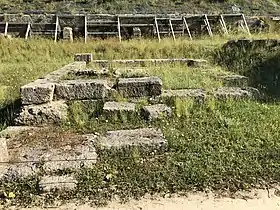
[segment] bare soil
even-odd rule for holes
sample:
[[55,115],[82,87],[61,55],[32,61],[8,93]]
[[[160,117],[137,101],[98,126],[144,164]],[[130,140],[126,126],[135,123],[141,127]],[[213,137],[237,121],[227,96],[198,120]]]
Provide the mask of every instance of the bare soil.
[[[61,207],[47,207],[44,209],[61,210],[128,210],[169,210],[173,209],[204,210],[220,210],[224,209],[229,210],[261,210],[265,209],[270,210],[275,210],[280,209],[280,204],[279,189],[271,189],[269,190],[253,190],[250,192],[239,192],[231,196],[225,196],[217,195],[213,193],[191,193],[188,195],[183,197],[177,196],[169,196],[171,198],[149,197],[144,198],[139,201],[132,200],[127,203],[123,204],[116,201],[112,202],[106,207],[92,207],[87,204],[83,205],[79,205],[75,204],[75,202],[60,206]],[[38,208],[33,208],[27,210],[40,210],[45,208],[40,208],[36,207]],[[22,210],[26,210],[28,209],[20,209]]]

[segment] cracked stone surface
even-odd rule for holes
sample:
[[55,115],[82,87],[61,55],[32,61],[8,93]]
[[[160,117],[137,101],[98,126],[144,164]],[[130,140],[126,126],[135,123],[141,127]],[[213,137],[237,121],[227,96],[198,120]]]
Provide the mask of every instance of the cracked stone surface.
[[44,176],[39,183],[39,185],[42,189],[42,191],[47,192],[56,189],[61,190],[65,190],[69,191],[74,190],[77,184],[77,180],[72,176],[68,175],[63,175],[65,176]]
[[96,142],[104,149],[117,148],[133,146],[150,146],[159,147],[163,146],[167,144],[167,141],[164,136],[161,130],[158,130],[154,128],[140,128],[142,129],[126,130],[108,131],[105,135],[97,139]]
[[153,96],[157,96],[161,94],[162,90],[162,82],[160,78],[156,77],[142,77],[138,78],[119,78],[117,85],[117,89],[122,96],[125,97],[134,97]]
[[76,55],[75,53],[74,60],[75,61],[85,61],[87,63],[91,62],[93,58],[91,53],[77,53]]
[[44,79],[40,79],[28,84],[21,87],[21,100],[22,104],[26,105],[29,104],[40,104],[49,102],[53,100],[54,90],[55,86],[54,83],[52,83]]
[[141,116],[145,119],[149,121],[150,121],[164,117],[170,117],[172,114],[172,109],[166,105],[164,104],[154,104],[156,105],[144,106],[141,111]]
[[203,102],[207,97],[207,92],[203,89],[183,89],[173,90],[169,89],[171,90],[164,90],[162,94],[161,95],[161,99],[165,101],[169,101],[170,100],[174,102],[175,99],[177,98],[181,98],[192,99],[196,100],[200,102]]
[[106,97],[110,88],[110,85],[107,80],[103,80],[95,79],[93,80],[70,80],[66,81],[56,84],[55,93],[56,98],[60,99],[73,100],[97,99],[102,99]]
[[257,89],[253,88],[248,88],[230,87],[223,87],[221,88],[215,89],[213,93],[215,98],[219,100],[222,100],[231,98],[236,100],[241,99],[254,99],[259,97],[260,95],[259,91]]
[[35,125],[52,124],[56,124],[61,122],[67,119],[67,114],[68,114],[67,110],[68,108],[67,104],[63,101],[54,101],[49,103],[37,105],[31,105],[23,106],[19,115],[16,120],[16,124],[21,125]]

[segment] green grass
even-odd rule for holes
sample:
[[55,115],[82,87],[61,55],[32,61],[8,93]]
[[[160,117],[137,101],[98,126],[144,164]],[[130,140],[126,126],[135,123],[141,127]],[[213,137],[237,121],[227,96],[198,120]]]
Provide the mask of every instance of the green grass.
[[[45,202],[51,202],[58,199],[67,200],[71,199],[88,200],[99,205],[105,204],[117,195],[124,200],[131,198],[139,198],[148,193],[153,194],[158,192],[162,195],[174,193],[183,193],[195,190],[228,190],[233,192],[240,189],[247,190],[256,187],[266,187],[279,182],[280,161],[278,152],[280,148],[279,139],[280,135],[279,130],[280,106],[276,104],[263,104],[255,102],[237,102],[229,101],[225,103],[211,101],[201,106],[191,102],[185,105],[186,114],[180,117],[175,116],[171,118],[152,123],[152,127],[157,127],[162,129],[168,141],[168,150],[140,149],[135,148],[128,151],[99,151],[100,155],[97,164],[90,169],[85,168],[77,172],[78,186],[72,193],[53,192],[40,199],[41,192],[37,188],[38,177],[33,179],[18,180],[3,181],[0,188],[0,192],[14,192],[16,196],[11,202],[23,205],[40,205]],[[82,133],[93,132],[103,133],[108,130],[147,127],[146,123],[142,121],[133,121],[125,123],[112,123],[89,118],[83,126]],[[72,129],[78,129],[74,123]]]
[[[0,194],[4,192],[14,192],[16,196],[9,204],[38,205],[58,199],[67,200],[76,198],[83,200],[89,198],[95,204],[104,204],[116,195],[125,200],[132,197],[139,198],[146,193],[159,193],[166,194],[208,189],[217,190],[230,190],[249,189],[253,187],[266,187],[280,181],[280,164],[278,152],[280,148],[279,138],[280,134],[280,106],[276,103],[265,104],[254,101],[235,101],[219,102],[211,99],[204,104],[197,104],[192,101],[176,101],[173,117],[154,122],[150,124],[140,119],[117,121],[112,122],[98,117],[93,111],[96,107],[88,108],[76,103],[70,107],[70,121],[59,128],[82,133],[104,133],[109,130],[128,129],[151,126],[161,128],[168,141],[168,147],[166,151],[157,151],[146,149],[133,149],[129,151],[112,151],[100,152],[100,157],[97,163],[92,169],[85,168],[77,172],[78,186],[76,190],[70,193],[53,192],[40,199],[41,192],[38,188],[38,177],[21,180],[10,177],[0,183]],[[35,40],[25,41],[16,39],[11,42],[1,40],[0,62],[4,65],[0,65],[0,95],[3,105],[18,98],[19,87],[71,61],[74,53],[79,52],[92,52],[95,59],[169,58],[178,58],[183,57],[209,59],[209,65],[203,68],[189,68],[179,65],[166,65],[155,67],[148,67],[146,71],[150,74],[155,74],[162,78],[166,88],[206,87],[204,88],[219,86],[211,78],[221,73],[228,73],[225,69],[230,70],[238,65],[220,67],[214,64],[213,57],[227,39],[219,36],[212,39],[203,39],[194,41],[180,40],[176,42],[167,39],[159,43],[155,40],[132,40],[119,43],[115,40],[97,41],[90,41],[86,46],[78,41],[71,43],[55,43],[49,40]],[[250,67],[245,53],[235,57],[234,64],[238,64],[238,59],[243,63],[245,68],[240,69],[240,73]],[[266,35],[260,35],[253,37],[279,37],[272,34]]]
[[[94,59],[130,59],[153,58],[203,58],[212,61],[214,52],[218,49],[228,40],[234,38],[242,37],[242,35],[232,35],[228,37],[215,36],[212,40],[207,37],[203,37],[200,39],[192,41],[185,39],[180,39],[175,42],[170,39],[164,39],[159,44],[156,39],[152,40],[148,39],[124,41],[120,43],[115,39],[90,41],[85,45],[82,41],[77,40],[73,43],[62,42],[56,43],[50,40],[42,39],[37,39],[25,41],[21,39],[15,39],[11,41],[0,39],[0,63],[0,95],[5,89],[9,89],[9,94],[5,94],[0,99],[0,108],[4,106],[19,97],[19,88],[23,85],[28,83],[72,61],[74,53],[85,52],[92,52]],[[254,38],[279,38],[279,34],[259,34],[252,37]]]

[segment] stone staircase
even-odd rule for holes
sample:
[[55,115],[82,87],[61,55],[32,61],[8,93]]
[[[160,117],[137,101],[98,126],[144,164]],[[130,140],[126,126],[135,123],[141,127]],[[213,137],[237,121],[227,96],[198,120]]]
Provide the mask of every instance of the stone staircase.
[[[48,191],[54,188],[71,190],[76,186],[75,173],[64,176],[53,175],[55,171],[63,171],[68,170],[74,172],[83,167],[90,167],[95,164],[98,159],[97,146],[99,150],[135,146],[162,148],[167,147],[167,141],[161,131],[154,128],[145,128],[129,130],[108,131],[105,135],[89,134],[82,135],[56,131],[55,127],[49,126],[67,121],[69,104],[74,101],[91,104],[99,103],[102,107],[100,115],[112,119],[124,114],[128,116],[139,116],[149,122],[162,117],[172,117],[173,110],[167,102],[177,98],[197,100],[202,103],[209,98],[213,98],[217,100],[224,100],[230,98],[237,100],[245,100],[257,98],[260,93],[256,89],[247,87],[247,78],[238,75],[222,78],[229,87],[224,87],[211,90],[197,89],[163,90],[161,79],[157,77],[117,78],[113,81],[106,79],[63,80],[65,76],[71,73],[85,70],[87,62],[91,61],[92,55],[84,54],[76,57],[76,61],[21,88],[21,94],[22,106],[21,111],[15,121],[17,126],[9,127],[0,133],[0,179],[12,176],[18,176],[23,177],[40,175],[41,179],[40,185],[43,191]],[[137,99],[145,99],[151,103],[136,109]],[[116,100],[120,96],[124,98],[128,98],[128,102],[120,102]],[[40,133],[40,139],[36,134]]]

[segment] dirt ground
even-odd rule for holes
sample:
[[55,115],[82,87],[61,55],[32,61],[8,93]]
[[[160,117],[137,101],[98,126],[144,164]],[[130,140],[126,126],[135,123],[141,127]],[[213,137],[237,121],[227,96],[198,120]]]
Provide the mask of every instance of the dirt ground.
[[98,208],[87,205],[77,205],[73,202],[59,207],[33,208],[29,209],[20,209],[23,210],[40,210],[44,209],[59,210],[168,210],[172,209],[181,210],[185,209],[190,210],[223,210],[221,209],[230,210],[261,210],[265,209],[270,210],[280,210],[280,191],[276,189],[271,189],[269,190],[254,190],[250,192],[239,192],[234,195],[234,197],[222,196],[218,196],[212,193],[193,193],[188,195],[184,197],[176,196],[172,196],[169,198],[163,198],[155,197],[151,198],[147,197],[139,201],[133,200],[129,202],[124,204],[120,204],[119,202],[112,202],[106,207]]

